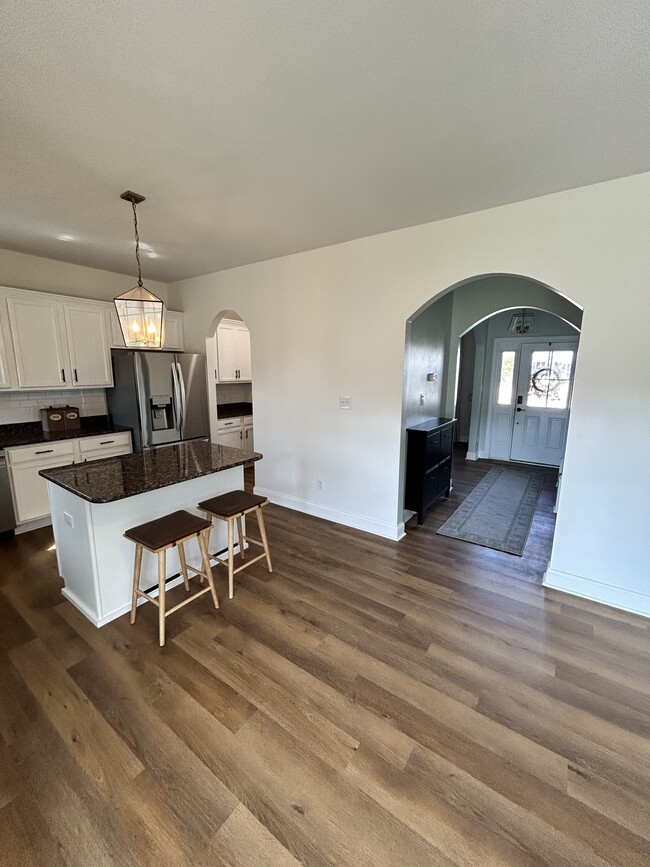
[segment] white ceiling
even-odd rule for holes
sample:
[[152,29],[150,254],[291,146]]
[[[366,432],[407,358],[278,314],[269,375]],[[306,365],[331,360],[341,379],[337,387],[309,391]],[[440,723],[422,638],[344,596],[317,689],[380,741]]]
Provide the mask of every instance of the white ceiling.
[[138,210],[141,235],[157,256],[143,259],[144,277],[170,281],[618,177],[650,170],[650,2],[641,0],[265,0],[11,0],[3,6],[0,57],[2,135],[0,139],[0,247],[126,273],[135,272],[130,206],[118,198],[130,188],[148,197]]

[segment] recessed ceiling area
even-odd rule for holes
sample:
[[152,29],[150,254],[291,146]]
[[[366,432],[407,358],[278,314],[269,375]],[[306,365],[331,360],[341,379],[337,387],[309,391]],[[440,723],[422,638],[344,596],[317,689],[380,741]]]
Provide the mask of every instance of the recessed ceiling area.
[[192,0],[114,0],[110,3],[24,1],[4,6],[1,38],[0,247],[123,273],[134,271],[132,214],[119,194],[130,188],[147,197],[138,210],[145,278],[171,281],[649,170],[650,4],[645,0],[574,0],[485,0],[429,0],[309,3],[304,0]]

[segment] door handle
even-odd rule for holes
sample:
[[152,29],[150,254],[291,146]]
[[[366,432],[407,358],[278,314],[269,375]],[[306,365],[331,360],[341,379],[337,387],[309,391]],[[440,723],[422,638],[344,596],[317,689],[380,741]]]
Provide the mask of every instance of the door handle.
[[523,408],[519,407],[517,407],[516,410],[516,412],[520,412],[525,411]]

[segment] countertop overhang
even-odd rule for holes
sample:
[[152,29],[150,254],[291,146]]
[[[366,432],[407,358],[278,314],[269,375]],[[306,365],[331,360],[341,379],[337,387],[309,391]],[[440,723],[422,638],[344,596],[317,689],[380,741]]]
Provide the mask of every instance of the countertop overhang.
[[145,493],[234,467],[241,466],[261,459],[263,455],[202,441],[193,441],[90,462],[43,470],[38,474],[48,481],[61,487],[91,503],[108,503]]

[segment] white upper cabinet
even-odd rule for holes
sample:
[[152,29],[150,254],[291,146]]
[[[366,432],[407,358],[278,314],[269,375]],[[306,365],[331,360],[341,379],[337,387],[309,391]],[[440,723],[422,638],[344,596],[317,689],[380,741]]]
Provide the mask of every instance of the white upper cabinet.
[[0,387],[16,390],[29,389],[67,389],[97,387],[109,387],[113,385],[110,351],[110,304],[5,287],[0,289]]
[[217,328],[217,350],[218,378],[219,382],[250,381],[252,377],[250,333],[245,324],[239,321],[224,319],[219,324]]
[[70,355],[71,369],[71,383],[73,387],[111,387],[113,383],[109,336],[110,322],[108,311],[98,305],[78,303],[80,304],[63,304]]
[[0,296],[0,389],[9,389],[16,386],[16,379],[15,362],[11,337],[7,315],[6,299]]
[[7,302],[10,330],[12,335],[19,386],[25,388],[61,388],[69,385],[68,356],[61,325],[61,305],[55,301],[31,295],[27,297],[8,297]]
[[163,349],[170,350],[183,350],[184,346],[183,323],[183,314],[178,312],[170,311],[165,312],[163,331]]

